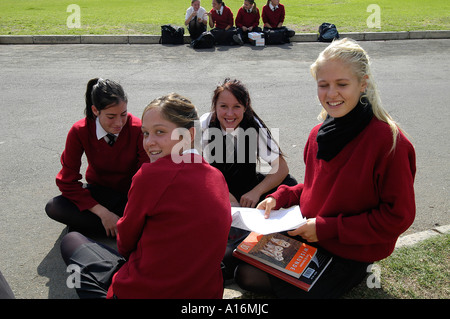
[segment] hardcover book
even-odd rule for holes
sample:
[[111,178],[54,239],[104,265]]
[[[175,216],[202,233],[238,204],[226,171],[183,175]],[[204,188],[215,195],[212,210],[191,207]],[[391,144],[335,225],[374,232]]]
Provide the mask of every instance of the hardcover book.
[[294,285],[304,290],[309,291],[330,263],[333,258],[319,249],[305,243],[279,233],[275,233],[264,235],[253,232],[234,250],[234,256],[246,262]]

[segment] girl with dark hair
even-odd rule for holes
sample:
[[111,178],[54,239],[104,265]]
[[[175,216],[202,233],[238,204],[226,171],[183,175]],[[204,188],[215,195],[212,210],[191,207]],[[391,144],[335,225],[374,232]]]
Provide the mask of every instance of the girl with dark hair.
[[[209,144],[204,145],[204,154],[211,164],[221,170],[227,181],[230,191],[230,200],[232,204],[244,207],[254,207],[266,193],[280,185],[286,178],[290,179],[288,166],[281,151],[270,130],[252,108],[250,95],[242,81],[226,79],[223,84],[218,86],[214,92],[211,112],[203,115],[200,120],[203,129],[207,135],[203,140]],[[224,137],[224,144],[228,134],[234,138],[239,138],[239,144],[235,143],[234,148],[228,150],[225,144],[222,155],[218,154],[220,147],[217,140],[211,138],[218,138],[216,132],[220,132],[220,142]],[[266,175],[257,172],[257,165],[261,158],[271,166],[271,171]],[[225,158],[230,151],[234,157]]]
[[254,0],[245,0],[242,6],[238,11],[236,18],[235,23],[237,30],[237,35],[234,36],[234,40],[239,44],[242,45],[248,41],[248,32],[262,32],[262,29],[259,27],[260,15],[259,9],[258,9]]
[[[297,184],[296,180],[290,176],[288,166],[281,151],[270,130],[253,109],[249,92],[243,83],[238,80],[225,79],[224,83],[216,87],[213,95],[211,112],[203,115],[200,119],[203,135],[203,155],[211,165],[219,169],[223,174],[228,184],[230,201],[232,206],[255,207],[269,193],[276,190],[280,184],[292,186]],[[232,255],[232,251],[246,236],[248,232],[232,227],[229,236],[227,250],[224,260],[226,278],[232,277],[237,260]],[[269,164],[271,169],[267,175],[256,170],[259,163],[261,158]]]
[[[86,117],[74,124],[68,133],[65,148],[61,157],[62,170],[56,175],[56,183],[62,194],[50,200],[46,205],[45,210],[49,217],[68,226],[70,231],[75,230],[93,235],[105,234],[114,237],[116,233],[116,222],[122,214],[127,201],[127,195],[133,176],[144,162],[148,161],[142,146],[141,120],[127,112],[127,97],[121,85],[113,81],[96,78],[88,81],[85,98],[86,104],[85,113]],[[85,176],[87,185],[83,185],[81,181],[82,176],[80,172],[83,154],[86,155],[88,165]]]

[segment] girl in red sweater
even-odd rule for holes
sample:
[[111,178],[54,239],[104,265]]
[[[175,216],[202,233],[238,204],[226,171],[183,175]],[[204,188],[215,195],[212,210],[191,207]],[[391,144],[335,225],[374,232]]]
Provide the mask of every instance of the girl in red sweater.
[[209,18],[209,25],[211,29],[210,31],[214,36],[217,44],[227,45],[231,45],[235,43],[233,37],[236,33],[236,29],[234,26],[234,17],[232,12],[230,8],[226,6],[222,0],[212,0],[212,8],[208,14]]
[[237,34],[233,37],[237,43],[241,45],[248,42],[248,32],[262,32],[262,29],[259,27],[260,15],[259,9],[258,9],[254,0],[245,0],[242,7],[238,11],[236,18],[235,23],[237,30]]
[[61,245],[62,255],[66,263],[78,265],[80,269],[80,287],[77,292],[81,298],[153,298],[175,299],[223,298],[223,284],[221,262],[224,255],[231,222],[231,209],[229,201],[227,184],[221,173],[210,165],[192,148],[195,134],[194,124],[198,117],[196,110],[190,101],[176,94],[171,94],[155,100],[144,110],[142,120],[143,144],[151,163],[144,164],[134,177],[128,196],[129,200],[122,218],[118,221],[117,252],[96,243],[76,232],[70,233],[63,238]]
[[[283,26],[285,18],[285,8],[283,4],[281,4],[279,0],[268,0],[266,5],[263,6],[262,14],[262,18],[264,26],[264,30],[266,39],[266,44],[288,43],[290,42],[290,38],[295,35],[295,31],[294,31]],[[276,37],[273,34],[275,32],[281,35]]]
[[[65,149],[62,154],[61,159],[62,168],[56,177],[56,183],[62,194],[50,200],[45,207],[46,212],[50,218],[69,226],[69,230],[75,230],[94,235],[105,234],[115,237],[117,221],[122,214],[127,201],[127,193],[131,184],[131,179],[143,162],[148,162],[148,158],[145,154],[142,145],[141,120],[127,112],[127,97],[122,87],[114,81],[95,78],[88,82],[86,93],[86,117],[73,125],[68,134]],[[86,188],[81,181],[82,176],[80,172],[83,154],[85,154],[88,162],[85,178],[87,183]]]
[[249,265],[240,266],[235,278],[244,289],[272,292],[281,297],[292,298],[338,298],[364,279],[367,274],[367,267],[375,261],[388,257],[394,251],[396,240],[413,223],[415,216],[415,201],[413,184],[416,170],[415,153],[412,145],[381,105],[366,52],[353,40],[345,39],[334,42],[321,53],[310,69],[317,83],[318,96],[323,108],[321,118],[325,121],[311,130],[304,152],[305,170],[305,182],[292,187],[282,186],[257,206],[269,215],[271,210],[298,204],[308,223],[287,234],[291,236],[298,236],[334,255],[333,261],[308,294]]

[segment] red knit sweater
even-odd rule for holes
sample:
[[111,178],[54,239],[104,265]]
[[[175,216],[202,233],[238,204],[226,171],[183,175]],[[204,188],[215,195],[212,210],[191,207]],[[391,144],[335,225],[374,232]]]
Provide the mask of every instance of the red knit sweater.
[[263,6],[262,15],[263,24],[268,23],[270,24],[272,28],[276,28],[280,22],[283,23],[285,18],[285,9],[284,5],[280,4],[279,4],[277,10],[273,11],[270,9],[269,5],[267,5]]
[[232,12],[230,8],[226,6],[223,6],[223,11],[222,15],[217,14],[216,10],[212,9],[211,10],[210,12],[216,28],[220,29],[224,29],[228,26],[233,26],[234,22],[234,17]]
[[120,133],[115,144],[111,148],[104,139],[98,140],[96,134],[96,125],[95,120],[85,118],[75,123],[70,130],[67,136],[65,148],[61,157],[62,170],[56,175],[56,183],[63,195],[77,205],[81,211],[91,208],[98,203],[91,197],[90,192],[82,187],[80,168],[82,163],[82,154],[86,154],[88,165],[85,176],[86,182],[90,184],[105,186],[127,194],[130,186],[132,177],[144,162],[148,162],[149,158],[143,149],[142,141],[141,120],[128,113],[127,122]]
[[248,13],[242,6],[238,11],[235,22],[236,27],[241,28],[244,26],[247,27],[251,27],[256,28],[259,24],[260,18],[260,14],[258,9],[256,13],[254,12]]
[[344,258],[366,262],[371,262],[385,258],[393,252],[397,238],[413,223],[415,216],[415,201],[413,184],[416,170],[415,153],[413,146],[404,135],[400,134],[395,151],[391,152],[392,136],[389,126],[374,117],[369,125],[331,161],[318,160],[316,156],[318,148],[316,137],[320,125],[316,126],[311,132],[304,151],[304,158],[306,166],[304,183],[292,187],[280,186],[272,196],[277,200],[277,208],[290,206],[299,204],[303,215],[308,218],[316,218],[316,230],[320,246],[333,253]]
[[186,154],[180,165],[173,162],[170,155],[159,159],[155,163],[144,164],[135,176],[129,194],[129,200],[123,216],[117,224],[118,229],[117,246],[120,253],[128,260],[114,276],[108,295],[110,299],[114,294],[119,298],[183,298],[223,298],[223,284],[221,264],[225,251],[231,223],[231,210],[226,182],[222,174],[198,155]]

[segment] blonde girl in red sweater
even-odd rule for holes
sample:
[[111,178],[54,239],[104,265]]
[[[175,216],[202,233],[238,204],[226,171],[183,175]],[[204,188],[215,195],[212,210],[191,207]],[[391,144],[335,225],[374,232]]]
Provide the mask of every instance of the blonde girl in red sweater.
[[382,106],[370,67],[370,61],[366,52],[354,40],[345,39],[334,42],[325,49],[311,67],[312,74],[317,83],[318,97],[323,108],[320,118],[324,121],[311,130],[304,152],[305,170],[305,182],[292,187],[281,186],[256,207],[265,210],[268,217],[271,210],[300,204],[301,212],[307,219],[307,224],[287,233],[321,248],[334,256],[333,261],[308,294],[249,265],[240,266],[236,273],[236,279],[243,289],[271,292],[285,298],[338,298],[363,280],[371,263],[388,257],[394,251],[396,240],[413,223],[415,216],[414,180],[416,169],[415,152],[413,146]]

